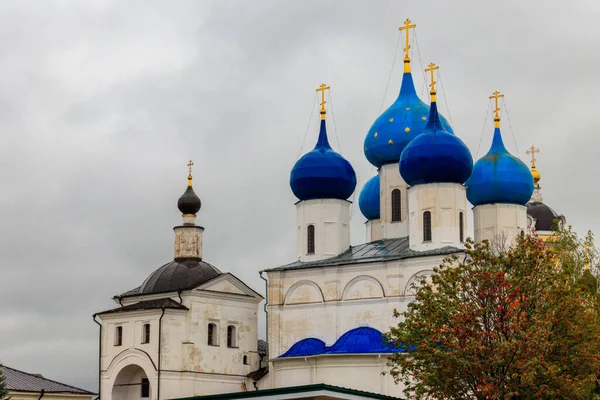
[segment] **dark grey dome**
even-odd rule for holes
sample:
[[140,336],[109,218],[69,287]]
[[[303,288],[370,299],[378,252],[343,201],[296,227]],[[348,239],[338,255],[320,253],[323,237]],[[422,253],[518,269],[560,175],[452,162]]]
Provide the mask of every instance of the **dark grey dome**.
[[172,261],[162,266],[149,275],[147,279],[142,284],[136,294],[146,294],[181,290],[190,289],[200,285],[222,274],[217,268],[210,264],[197,259],[188,259],[190,260]]
[[183,214],[190,215],[194,215],[200,210],[201,206],[201,201],[194,191],[191,185],[189,185],[184,193],[178,200],[177,204],[178,208]]
[[551,231],[555,230],[556,226],[554,221],[558,219],[560,224],[564,217],[558,214],[551,208],[545,204],[540,202],[533,202],[527,204],[527,214],[534,218],[536,220],[535,225],[535,229],[539,231]]

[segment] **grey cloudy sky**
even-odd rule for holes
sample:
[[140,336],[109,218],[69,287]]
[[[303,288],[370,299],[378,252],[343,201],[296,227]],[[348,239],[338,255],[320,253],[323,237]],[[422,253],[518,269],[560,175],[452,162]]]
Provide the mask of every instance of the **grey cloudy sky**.
[[[257,271],[295,260],[295,201],[287,181],[302,144],[318,84],[330,83],[335,121],[328,119],[332,144],[337,130],[342,151],[357,171],[360,187],[374,172],[362,153],[363,137],[378,114],[394,57],[399,27],[407,16],[415,23],[422,62],[440,64],[443,87],[439,102],[446,117],[448,103],[455,131],[476,155],[484,125],[489,96],[495,89],[504,92],[520,156],[533,142],[542,149],[538,163],[545,202],[564,214],[578,232],[600,231],[597,176],[600,166],[597,128],[600,49],[599,5],[594,1],[348,1],[312,0],[296,1],[0,1],[0,360],[4,364],[94,390],[97,382],[97,327],[91,320],[92,313],[113,307],[111,296],[139,285],[153,270],[172,259],[173,227],[181,221],[175,203],[185,188],[186,164],[190,158],[196,161],[194,187],[204,203],[198,221],[205,226],[204,258],[224,271],[231,271],[258,291],[265,292]],[[400,52],[384,104],[389,105],[398,93],[402,65]],[[353,215],[352,243],[364,242],[364,220],[356,208]],[[423,93],[419,57],[413,53],[413,69],[418,93]],[[479,156],[488,150],[493,129],[489,114]],[[314,118],[303,150],[313,147],[318,132]],[[506,118],[503,131],[508,150],[517,152]]]

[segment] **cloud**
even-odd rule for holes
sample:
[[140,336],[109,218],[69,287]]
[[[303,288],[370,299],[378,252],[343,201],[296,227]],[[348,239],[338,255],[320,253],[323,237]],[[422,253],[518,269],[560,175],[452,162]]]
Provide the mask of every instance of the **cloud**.
[[[521,155],[533,143],[542,149],[538,163],[545,200],[580,231],[600,231],[595,203],[600,190],[593,182],[593,171],[598,170],[595,95],[600,84],[593,77],[600,37],[595,19],[599,6],[578,2],[546,1],[543,8],[512,0],[491,6],[475,1],[401,3],[396,1],[253,1],[204,2],[118,1],[83,2],[53,1],[0,3],[0,244],[2,279],[0,285],[0,362],[95,391],[97,382],[97,327],[91,320],[92,313],[113,307],[111,296],[140,285],[147,275],[172,258],[172,227],[180,222],[175,200],[185,191],[186,161],[195,160],[194,187],[204,203],[198,219],[205,228],[204,257],[223,271],[231,271],[258,291],[265,292],[257,271],[295,260],[295,200],[288,186],[289,173],[304,141],[303,152],[314,146],[317,134],[316,109],[307,132],[316,87],[322,82],[332,85],[330,136],[356,168],[360,187],[375,172],[362,153],[364,136],[380,111],[398,39],[397,27],[408,17],[417,23],[418,44],[413,50],[413,68],[418,92],[423,93],[421,66],[433,60],[442,67],[441,107],[472,152],[483,155],[491,143],[491,122],[484,127],[488,97],[495,89],[504,92],[510,114],[503,119],[504,140],[510,150]],[[383,105],[388,106],[397,94],[402,70],[399,53]],[[365,240],[362,215],[353,209],[352,243]]]

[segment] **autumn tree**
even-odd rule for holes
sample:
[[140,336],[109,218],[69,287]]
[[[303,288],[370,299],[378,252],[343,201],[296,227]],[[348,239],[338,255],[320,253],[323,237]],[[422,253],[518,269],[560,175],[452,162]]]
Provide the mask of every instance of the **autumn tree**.
[[555,240],[545,243],[536,237],[525,235],[518,237],[514,246],[507,250],[499,251],[486,242],[477,244],[468,239],[465,254],[445,260],[428,279],[422,279],[415,284],[416,298],[403,313],[394,312],[401,322],[387,333],[387,337],[408,351],[391,356],[388,366],[396,382],[405,384],[405,395],[410,398],[459,399],[594,399],[598,391],[597,378],[600,368],[600,302],[597,297],[597,283],[595,271],[597,257],[592,234],[580,240],[575,233],[568,229],[558,232]]
[[8,391],[6,385],[5,379],[1,368],[0,371],[0,400],[4,400],[4,399],[8,400]]

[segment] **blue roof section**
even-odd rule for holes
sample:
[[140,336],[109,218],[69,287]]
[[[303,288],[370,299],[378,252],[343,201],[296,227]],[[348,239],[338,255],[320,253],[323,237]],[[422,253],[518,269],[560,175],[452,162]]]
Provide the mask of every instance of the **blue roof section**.
[[475,163],[472,175],[467,182],[467,197],[470,203],[475,206],[479,205],[500,203],[525,205],[530,199],[534,189],[533,178],[530,170],[522,161],[510,154],[504,146],[500,129],[498,126],[494,131],[493,141],[489,152]]
[[464,184],[470,176],[473,168],[473,161],[470,151],[460,138],[445,129],[439,118],[436,101],[431,103],[429,122],[423,132],[410,142],[403,151],[399,163],[400,173],[405,182],[411,186],[419,184],[438,183],[455,183]]
[[292,357],[307,356],[319,354],[325,352],[326,346],[325,342],[319,339],[315,338],[307,338],[299,341],[292,346],[287,352],[279,357]]
[[[419,98],[416,92],[411,72],[404,72],[402,80],[401,89],[398,97],[392,105],[378,117],[371,127],[364,141],[364,153],[369,162],[378,168],[385,164],[398,163],[402,152],[412,139],[422,132],[428,122],[430,107]],[[452,128],[442,116],[441,121],[445,130],[452,132]]]
[[330,347],[326,347],[324,342],[318,339],[313,338],[309,338],[301,340],[295,344],[285,353],[278,358],[310,356],[317,355],[340,354],[374,354],[402,352],[406,350],[401,346],[397,348],[390,343],[386,343],[384,336],[379,330],[369,327],[357,327],[345,333]]
[[324,199],[336,199],[347,200],[355,190],[356,184],[356,175],[350,163],[342,156],[330,147],[327,137],[325,120],[321,120],[319,136],[315,149],[307,153],[296,162],[290,174],[290,186],[294,194],[299,200]]
[[359,208],[367,220],[376,220],[380,218],[380,178],[378,174],[368,180],[362,188],[359,198]]

